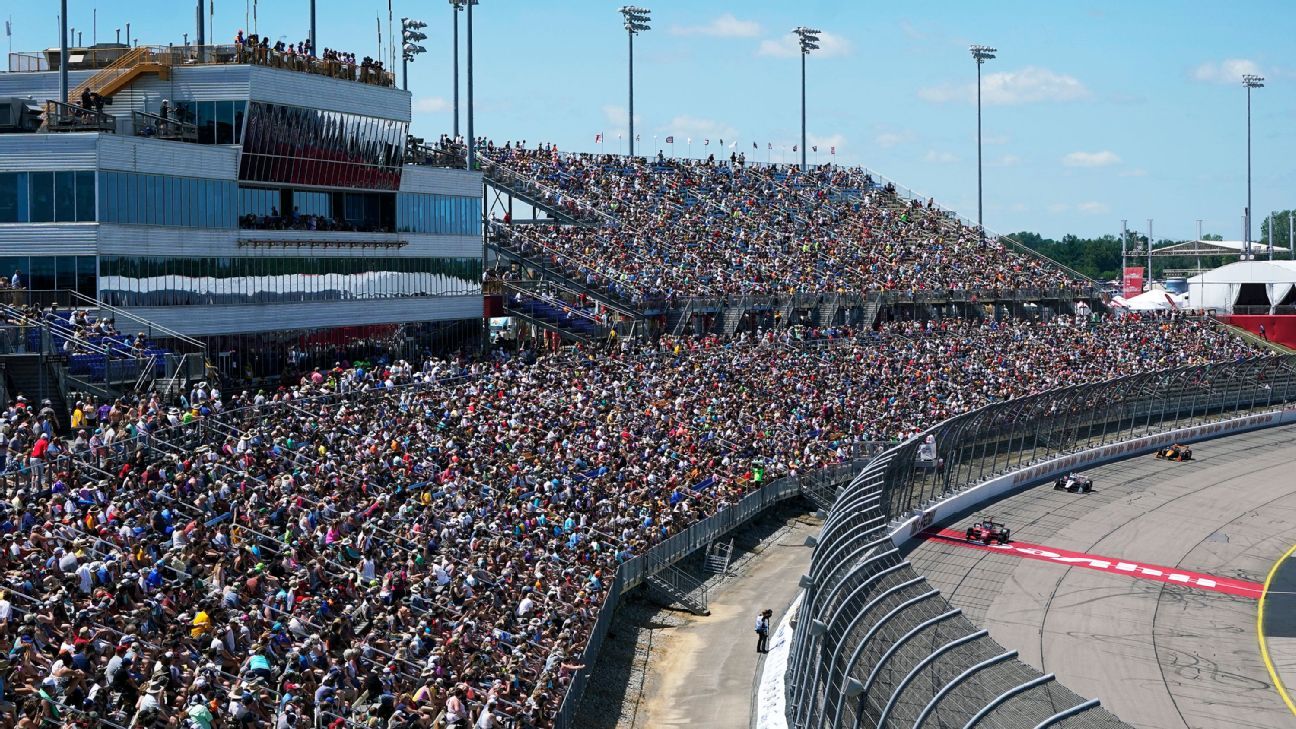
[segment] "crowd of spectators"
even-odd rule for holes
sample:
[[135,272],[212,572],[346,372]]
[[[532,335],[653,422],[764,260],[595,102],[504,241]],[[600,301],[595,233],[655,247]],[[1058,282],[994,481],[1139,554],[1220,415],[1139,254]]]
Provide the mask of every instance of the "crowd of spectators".
[[330,726],[441,727],[548,726],[563,697],[617,564],[774,478],[849,460],[863,446],[903,438],[951,415],[991,402],[1065,385],[1169,366],[1246,357],[1247,347],[1208,321],[1124,319],[895,323],[874,331],[780,329],[737,337],[665,338],[596,357],[576,350],[548,354],[498,352],[486,360],[437,359],[315,371],[277,390],[222,393],[200,382],[175,408],[152,396],[76,406],[69,435],[61,433],[52,412],[17,399],[0,415],[4,493],[0,506],[0,656],[0,723],[16,725],[258,727]]
[[280,40],[271,44],[270,36],[253,33],[246,35],[240,28],[234,39],[234,61],[238,63],[253,63],[316,73],[368,83],[387,86],[394,85],[395,75],[388,71],[381,60],[366,56],[357,63],[355,53],[326,48],[317,56],[314,52],[309,39],[293,44]]
[[494,233],[597,285],[631,301],[673,297],[887,290],[916,291],[1080,288],[1087,285],[1051,263],[982,236],[928,202],[906,201],[859,169],[824,166],[809,169],[753,164],[735,155],[731,160],[627,157],[613,155],[563,154],[547,144],[528,149],[524,143],[498,146],[486,140],[481,153],[490,174],[501,170],[524,177],[543,189],[548,204],[563,208],[603,211],[608,216],[593,226],[491,226]]

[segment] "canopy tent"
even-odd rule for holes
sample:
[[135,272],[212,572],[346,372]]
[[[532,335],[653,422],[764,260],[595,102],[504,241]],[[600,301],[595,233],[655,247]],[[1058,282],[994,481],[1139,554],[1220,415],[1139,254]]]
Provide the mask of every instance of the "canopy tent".
[[1118,296],[1113,298],[1113,302],[1117,307],[1135,311],[1155,311],[1184,309],[1188,307],[1188,296],[1184,294],[1177,294],[1161,289],[1153,289],[1127,299]]
[[[1245,241],[1227,241],[1191,240],[1160,247],[1153,247],[1153,256],[1202,256],[1225,255],[1241,255],[1245,249]],[[1252,240],[1251,247],[1252,256],[1267,255],[1268,246]],[[1281,246],[1274,246],[1274,253],[1286,254],[1289,249]]]
[[[1189,303],[1192,308],[1214,309],[1229,313],[1296,313],[1296,261],[1280,261],[1256,260],[1233,263],[1203,273],[1188,279]],[[1291,311],[1274,309],[1276,307],[1292,307]]]

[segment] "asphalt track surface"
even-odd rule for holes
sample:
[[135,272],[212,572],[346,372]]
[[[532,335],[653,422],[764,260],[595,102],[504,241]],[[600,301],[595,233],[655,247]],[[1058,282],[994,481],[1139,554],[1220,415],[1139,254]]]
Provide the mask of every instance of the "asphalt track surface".
[[[997,550],[972,549],[954,540],[930,539],[914,541],[908,559],[947,599],[1027,663],[1052,674],[1082,696],[1101,699],[1103,706],[1134,726],[1151,728],[1296,727],[1296,719],[1273,683],[1260,649],[1257,631],[1258,597],[1068,565]],[[1045,547],[1166,567],[1248,583],[1264,583],[1272,566],[1296,543],[1296,425],[1194,444],[1195,462],[1171,463],[1145,456],[1090,470],[1096,490],[1085,495],[1054,491],[1050,482],[984,507],[981,512],[1007,524],[1015,540]],[[978,518],[974,514],[941,527],[961,531]],[[1290,685],[1296,677],[1284,672],[1284,682]]]

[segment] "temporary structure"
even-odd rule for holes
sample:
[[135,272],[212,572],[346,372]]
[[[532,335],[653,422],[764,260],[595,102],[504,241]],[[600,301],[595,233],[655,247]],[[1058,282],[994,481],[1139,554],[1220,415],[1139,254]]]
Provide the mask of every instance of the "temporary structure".
[[1296,261],[1280,261],[1257,260],[1232,263],[1187,279],[1190,308],[1213,309],[1223,313],[1250,314],[1296,313]]

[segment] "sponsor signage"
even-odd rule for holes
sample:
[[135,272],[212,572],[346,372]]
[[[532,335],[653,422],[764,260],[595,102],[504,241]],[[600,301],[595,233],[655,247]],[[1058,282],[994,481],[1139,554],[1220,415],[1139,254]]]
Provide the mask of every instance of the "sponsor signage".
[[1123,274],[1123,280],[1122,293],[1123,297],[1127,299],[1142,293],[1144,285],[1144,267],[1125,267]]
[[1258,599],[1263,590],[1263,584],[1203,574],[1172,567],[1143,563],[1133,560],[1087,554],[1022,542],[1014,542],[1007,544],[983,544],[966,541],[965,533],[944,529],[928,536],[942,541],[956,543],[972,549],[1004,553],[1028,559],[1050,562],[1067,567],[1075,567],[1123,575],[1133,578],[1149,580],[1227,594]]

